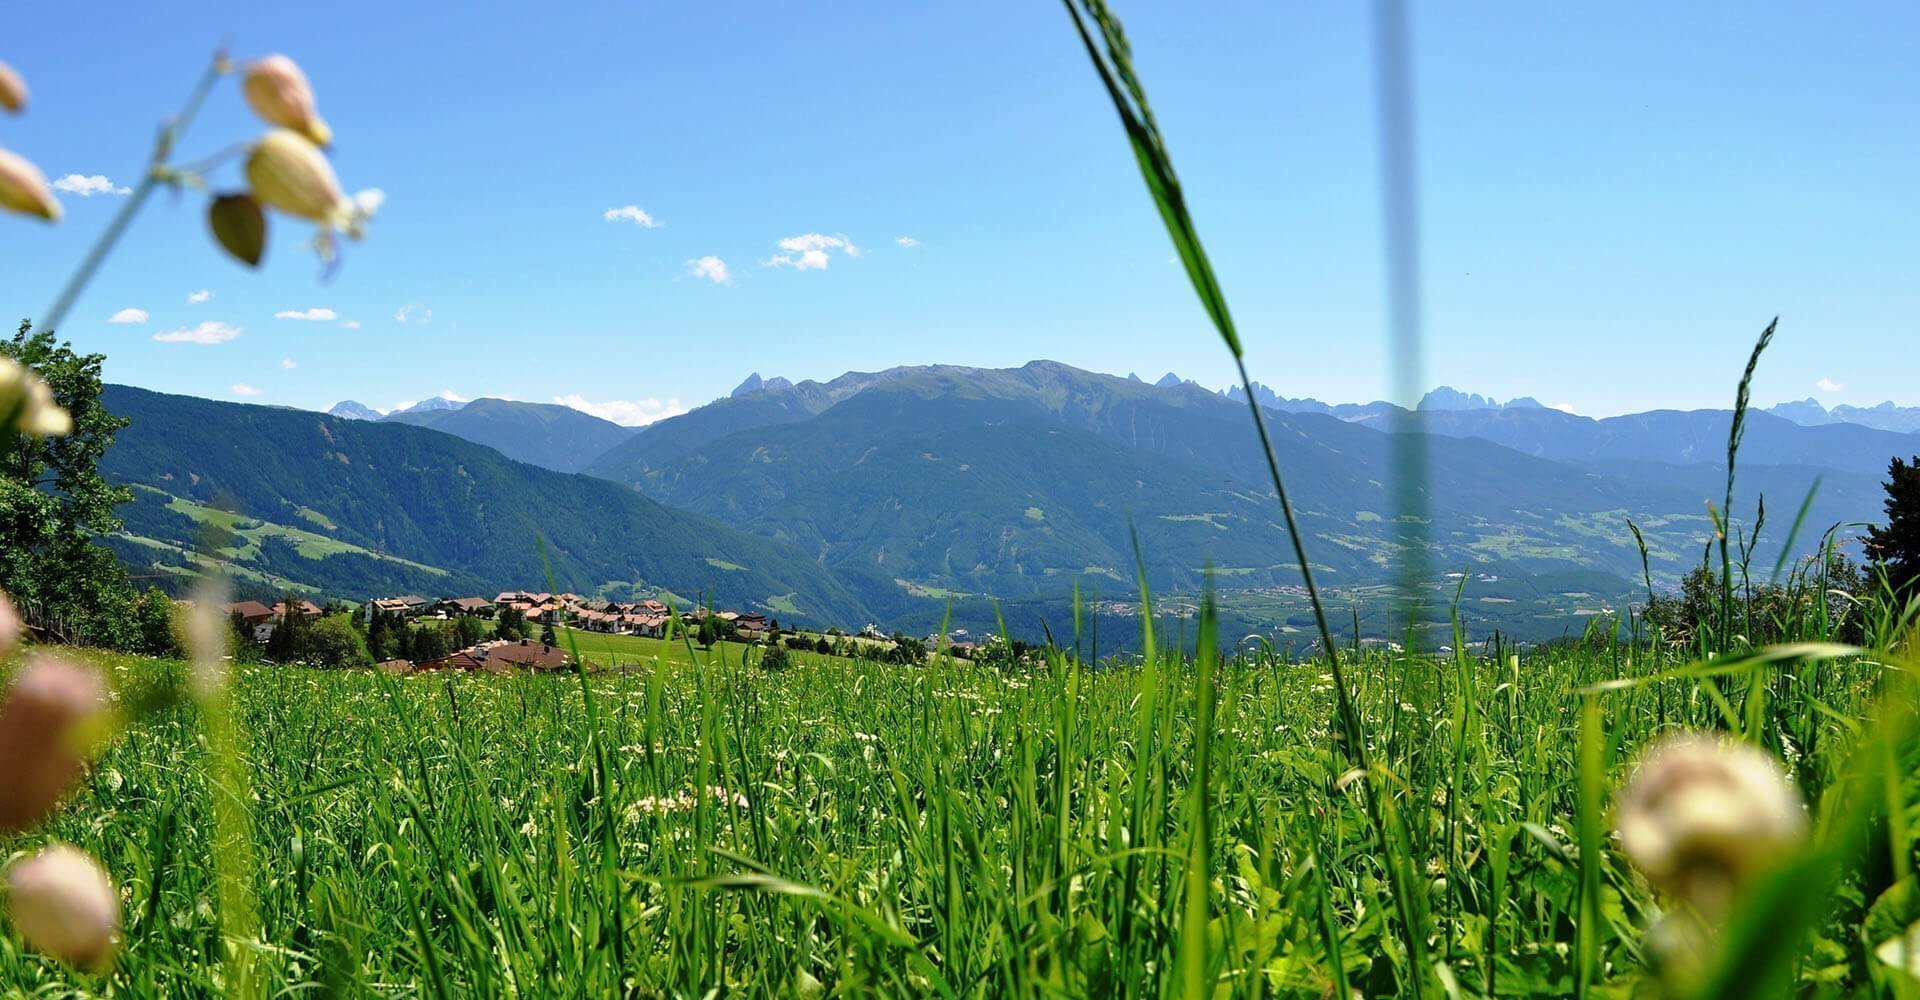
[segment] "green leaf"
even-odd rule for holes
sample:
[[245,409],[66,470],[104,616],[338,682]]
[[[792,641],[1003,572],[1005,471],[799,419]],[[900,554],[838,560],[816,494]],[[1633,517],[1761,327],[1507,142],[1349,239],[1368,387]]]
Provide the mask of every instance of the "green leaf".
[[231,193],[217,196],[209,206],[209,224],[216,239],[223,249],[236,259],[250,266],[258,266],[264,252],[267,232],[267,223],[262,209],[251,195],[243,193]]

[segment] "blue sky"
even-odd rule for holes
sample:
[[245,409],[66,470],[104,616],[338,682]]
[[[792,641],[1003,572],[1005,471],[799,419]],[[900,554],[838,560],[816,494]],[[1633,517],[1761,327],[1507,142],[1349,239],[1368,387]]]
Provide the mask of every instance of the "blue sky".
[[[83,348],[107,352],[110,379],[196,395],[320,408],[349,396],[383,408],[437,393],[582,400],[628,423],[722,395],[750,371],[799,379],[920,362],[1013,366],[1038,357],[1150,379],[1169,369],[1218,387],[1232,372],[1171,256],[1115,123],[1062,9],[1046,1],[961,4],[471,4],[460,9],[412,3],[108,5],[86,16],[47,2],[12,10],[1,56],[28,79],[35,99],[26,116],[0,119],[0,141],[47,171],[133,183],[153,132],[222,41],[241,57],[284,51],[305,66],[335,133],[342,183],[387,194],[371,234],[324,283],[304,226],[280,220],[264,267],[252,273],[220,257],[203,233],[203,199],[156,197],[61,331]],[[1918,404],[1920,101],[1920,8],[1909,5],[1570,8],[1516,3],[1415,11],[1428,382],[1604,414],[1656,407],[1725,406],[1754,335],[1777,312],[1783,326],[1757,384],[1757,398]],[[1140,68],[1247,342],[1253,375],[1285,393],[1347,402],[1388,395],[1369,27],[1364,4],[1120,3]],[[57,228],[1,218],[0,301],[21,317],[40,311],[120,202],[112,193],[61,195],[68,215]],[[195,157],[259,133],[230,80],[186,139]],[[239,335],[206,345],[156,335],[234,329]],[[656,224],[606,216],[631,205]]]

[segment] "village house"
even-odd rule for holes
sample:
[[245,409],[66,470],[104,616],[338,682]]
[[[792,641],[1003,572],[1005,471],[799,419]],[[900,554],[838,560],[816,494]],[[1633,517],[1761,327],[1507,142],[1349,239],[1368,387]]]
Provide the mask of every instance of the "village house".
[[491,618],[495,613],[495,602],[482,597],[470,597],[452,598],[440,600],[433,606],[436,611],[450,618],[465,616],[473,616]]
[[[294,608],[302,619],[308,621],[314,621],[321,617],[324,610],[312,602],[302,599]],[[287,615],[287,605],[284,601],[274,605],[270,610],[275,620],[284,620]]]
[[260,602],[249,600],[226,604],[225,609],[229,615],[238,615],[247,626],[256,626],[273,621],[278,617],[275,610]]

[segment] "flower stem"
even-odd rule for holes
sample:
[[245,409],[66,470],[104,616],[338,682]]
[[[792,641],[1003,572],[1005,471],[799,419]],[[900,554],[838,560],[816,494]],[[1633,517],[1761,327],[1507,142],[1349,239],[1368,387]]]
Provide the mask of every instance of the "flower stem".
[[170,174],[165,165],[175,144],[183,135],[218,79],[228,71],[229,64],[223,50],[215,55],[179,113],[162,126],[146,171],[127,201],[116,214],[36,326],[36,332],[55,332],[157,185]]

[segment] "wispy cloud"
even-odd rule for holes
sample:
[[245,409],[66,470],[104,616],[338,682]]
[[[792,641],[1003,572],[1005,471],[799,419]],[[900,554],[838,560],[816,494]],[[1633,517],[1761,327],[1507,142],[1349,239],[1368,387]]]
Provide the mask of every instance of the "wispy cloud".
[[153,338],[157,342],[201,344],[205,345],[216,344],[232,340],[242,333],[242,328],[218,321],[207,321],[194,326],[155,334]]
[[621,207],[608,209],[603,214],[604,219],[611,222],[630,222],[642,228],[658,228],[661,224],[648,213],[636,205],[630,204]]
[[859,257],[863,253],[843,235],[826,235],[816,232],[779,240],[777,246],[786,253],[777,254],[764,262],[766,266],[789,266],[799,270],[824,270],[829,266],[832,250],[838,250],[850,257]]
[[115,185],[110,179],[103,175],[91,175],[67,174],[53,181],[52,185],[56,190],[84,197],[91,197],[97,195],[128,195],[132,190],[128,187]]
[[708,255],[687,261],[689,274],[723,285],[732,283],[729,268],[722,259],[716,256]]
[[333,309],[322,307],[313,307],[303,310],[284,310],[274,314],[274,318],[287,320],[310,321],[331,321],[337,319],[338,315]]
[[139,308],[128,307],[117,311],[108,318],[107,322],[111,324],[139,324],[147,322],[150,315],[147,311]]
[[553,397],[553,402],[628,427],[641,426],[689,411],[677,398],[665,400],[650,398],[635,400],[610,400],[602,402],[592,402],[577,394]]
[[894,241],[903,248],[911,248],[919,246],[919,242],[916,238],[909,236],[897,236]]
[[190,293],[187,297],[188,304],[202,304],[214,297],[214,292],[207,289],[203,289]]
[[299,366],[297,362],[290,358],[283,358],[280,363],[281,368],[287,370],[297,369]]
[[1550,404],[1549,408],[1555,410],[1565,413],[1577,415],[1577,414],[1572,404],[1563,402],[1561,403]]
[[394,318],[396,322],[401,323],[428,324],[432,319],[432,310],[423,304],[417,303],[410,303],[399,307]]
[[1818,380],[1815,385],[1820,392],[1827,393],[1834,393],[1844,390],[1844,384],[1836,382],[1828,378],[1823,377]]
[[236,383],[231,386],[231,390],[235,395],[251,397],[262,395],[261,390],[249,384],[243,383]]
[[357,320],[347,320],[340,323],[343,328],[356,330],[361,329],[362,323]]

